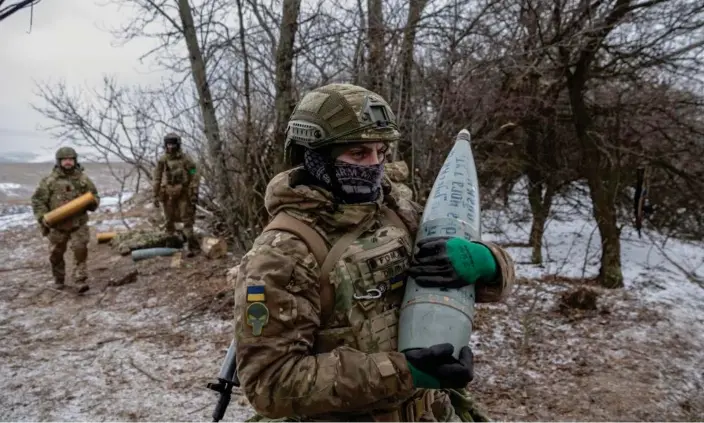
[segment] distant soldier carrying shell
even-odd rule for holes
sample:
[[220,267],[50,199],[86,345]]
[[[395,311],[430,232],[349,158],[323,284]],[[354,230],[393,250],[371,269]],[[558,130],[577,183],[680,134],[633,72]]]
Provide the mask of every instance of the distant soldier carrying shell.
[[[55,284],[58,289],[65,288],[65,266],[64,255],[70,242],[75,260],[73,272],[73,288],[79,293],[89,290],[87,268],[89,232],[87,211],[95,211],[99,206],[100,198],[93,182],[83,171],[83,167],[78,163],[78,155],[72,147],[62,147],[56,151],[56,163],[51,174],[41,180],[32,197],[33,213],[39,224],[43,235],[50,241],[50,263]],[[69,206],[66,212],[48,219],[50,212],[55,211],[63,206]]]

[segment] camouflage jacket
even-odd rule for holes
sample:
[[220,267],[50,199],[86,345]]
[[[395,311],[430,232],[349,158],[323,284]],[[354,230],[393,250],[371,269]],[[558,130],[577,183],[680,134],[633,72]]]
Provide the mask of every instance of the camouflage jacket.
[[[196,196],[198,192],[199,179],[199,175],[196,164],[190,156],[184,152],[179,151],[175,153],[166,153],[160,157],[154,170],[153,179],[153,191],[155,197],[159,197],[163,191],[164,192],[174,195],[186,194],[190,197]],[[179,192],[173,193],[169,193],[169,189],[175,188]]]
[[[412,243],[422,211],[420,206],[404,198],[387,178],[384,184],[384,198],[377,203],[333,206],[329,192],[299,182],[304,172],[296,169],[278,174],[269,184],[265,198],[266,209],[272,216],[283,211],[307,223],[321,234],[331,246],[341,237],[361,225],[367,230],[343,252],[330,274],[330,281],[335,290],[333,312],[326,321],[322,321],[319,282],[320,267],[305,243],[292,234],[278,230],[267,231],[259,236],[241,262],[235,286],[235,337],[237,341],[237,370],[245,395],[257,412],[267,417],[312,417],[325,420],[347,420],[353,415],[369,422],[369,411],[393,409],[421,391],[413,388],[411,375],[404,355],[396,350],[398,311],[403,295],[404,274],[409,264]],[[500,280],[485,288],[477,287],[477,301],[498,301],[513,283],[513,262],[500,247],[485,242],[494,254],[501,270]],[[397,212],[408,230],[394,226],[384,219],[380,210],[382,204]],[[373,288],[384,292],[382,298],[360,299]]]
[[[35,218],[40,221],[45,214],[89,192],[92,192],[96,200],[95,204],[88,209],[91,210],[96,210],[100,202],[100,198],[93,182],[87,175],[83,173],[83,169],[79,164],[72,171],[66,172],[60,166],[55,166],[51,174],[41,180],[32,197],[32,205]],[[83,212],[59,224],[56,229],[67,230],[74,229],[88,222],[87,212]]]

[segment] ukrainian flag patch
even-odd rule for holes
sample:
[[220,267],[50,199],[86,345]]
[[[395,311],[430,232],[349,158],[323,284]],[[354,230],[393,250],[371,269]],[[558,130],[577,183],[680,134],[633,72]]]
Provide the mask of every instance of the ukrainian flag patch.
[[389,280],[391,290],[394,290],[403,287],[405,283],[405,273],[393,277],[390,281]]
[[247,299],[246,297],[247,302],[265,302],[265,285],[258,285],[256,286],[248,286],[247,289]]

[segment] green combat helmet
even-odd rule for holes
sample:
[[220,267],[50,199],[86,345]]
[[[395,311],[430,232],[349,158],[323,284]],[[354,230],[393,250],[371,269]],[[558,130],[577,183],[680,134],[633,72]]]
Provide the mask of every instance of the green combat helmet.
[[77,153],[73,148],[69,147],[60,147],[56,152],[55,156],[57,165],[60,165],[61,160],[64,159],[70,159],[68,158],[74,159],[77,163],[77,157],[78,157]]
[[348,84],[331,84],[316,89],[306,94],[298,103],[289,120],[286,132],[285,151],[285,161],[290,165],[295,166],[302,163],[304,148],[318,149],[330,146],[381,141],[386,142],[396,142],[400,137],[394,115],[388,103],[378,94],[359,86]]
[[164,147],[165,149],[168,143],[169,145],[170,143],[175,144],[175,150],[176,150],[180,149],[181,145],[181,137],[177,134],[172,132],[167,134],[163,137]]

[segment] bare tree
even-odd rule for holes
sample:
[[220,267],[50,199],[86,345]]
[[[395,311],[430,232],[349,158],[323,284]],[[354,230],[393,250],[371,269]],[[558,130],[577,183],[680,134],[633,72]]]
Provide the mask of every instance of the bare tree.
[[[5,5],[8,0],[0,0],[0,21],[1,21],[26,8],[30,8],[33,16],[33,7],[42,1],[40,0],[18,0],[12,3]],[[32,17],[30,17],[30,26],[31,22]]]
[[132,90],[118,86],[113,79],[104,78],[102,89],[85,90],[82,94],[71,94],[65,84],[61,82],[52,87],[46,83],[38,85],[38,97],[43,101],[44,105],[33,105],[33,108],[55,123],[47,128],[54,137],[69,140],[75,145],[91,147],[107,159],[121,161],[134,167],[142,178],[150,181],[153,167],[156,161],[157,145],[154,141],[154,127],[150,115],[153,111],[154,103],[149,95],[137,89]]
[[298,27],[298,20],[301,4],[301,0],[283,0],[282,7],[282,17],[279,32],[279,39],[276,51],[276,98],[275,102],[276,106],[276,121],[275,138],[277,146],[283,146],[284,144],[287,122],[295,106],[295,100],[293,90],[293,78],[294,46],[296,34]]

